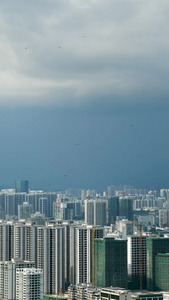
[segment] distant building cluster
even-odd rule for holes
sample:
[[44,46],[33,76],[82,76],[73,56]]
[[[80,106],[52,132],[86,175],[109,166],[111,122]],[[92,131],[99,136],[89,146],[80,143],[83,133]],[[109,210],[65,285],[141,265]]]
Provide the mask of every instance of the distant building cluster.
[[40,300],[55,299],[80,299],[149,300],[169,300],[169,241],[169,189],[158,191],[154,190],[136,189],[127,186],[123,187],[110,186],[101,194],[93,190],[80,190],[72,189],[55,192],[34,191],[29,189],[28,181],[17,181],[15,189],[1,190],[0,195],[0,299],[19,300],[23,299]]

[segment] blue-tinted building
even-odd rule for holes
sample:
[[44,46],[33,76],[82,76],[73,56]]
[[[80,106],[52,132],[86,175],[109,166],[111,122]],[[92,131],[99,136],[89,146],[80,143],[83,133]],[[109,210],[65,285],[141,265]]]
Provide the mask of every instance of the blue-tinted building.
[[15,183],[15,192],[17,193],[21,193],[23,192],[28,193],[28,187],[29,185],[28,180],[16,180]]

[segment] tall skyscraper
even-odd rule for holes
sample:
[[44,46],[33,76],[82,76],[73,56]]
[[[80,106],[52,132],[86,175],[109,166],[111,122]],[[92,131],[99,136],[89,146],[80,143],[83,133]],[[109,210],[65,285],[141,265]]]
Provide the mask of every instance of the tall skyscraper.
[[95,263],[94,272],[95,282],[96,286],[103,287],[112,286],[126,288],[127,286],[127,240],[117,239],[110,237],[106,237],[104,238],[95,240]]
[[16,180],[15,183],[15,192],[18,193],[28,193],[28,191],[29,185],[28,180]]
[[16,300],[43,300],[43,272],[41,269],[29,268],[25,268],[21,269],[17,269],[16,274]]

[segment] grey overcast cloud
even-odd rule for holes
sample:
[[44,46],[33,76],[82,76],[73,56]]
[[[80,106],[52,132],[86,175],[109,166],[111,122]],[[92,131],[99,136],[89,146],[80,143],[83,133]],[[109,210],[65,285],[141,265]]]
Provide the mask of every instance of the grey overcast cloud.
[[53,190],[72,188],[94,188],[101,192],[110,184],[129,184],[141,187],[169,187],[169,26],[169,0],[161,0],[47,0],[12,1],[6,0],[0,2],[0,134],[1,138],[0,153],[0,187],[14,187],[15,179],[29,179],[31,188],[41,188]]

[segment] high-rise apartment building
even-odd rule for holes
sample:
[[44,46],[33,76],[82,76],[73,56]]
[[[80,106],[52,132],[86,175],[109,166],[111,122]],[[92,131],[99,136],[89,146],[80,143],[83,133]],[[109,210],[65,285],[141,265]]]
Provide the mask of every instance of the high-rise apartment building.
[[64,238],[65,230],[64,226],[54,225],[50,225],[48,226],[38,227],[37,230],[37,267],[43,269],[44,279],[44,293],[49,294],[59,294],[60,291],[64,292],[65,288],[65,242]]
[[17,269],[16,274],[16,300],[43,300],[43,272],[41,269],[29,268],[25,268],[21,269]]
[[54,217],[55,220],[65,220],[65,211],[67,207],[67,204],[59,201],[58,201],[54,203],[53,202]]
[[105,200],[99,199],[91,199],[89,200],[85,200],[85,223],[89,225],[101,226],[105,226],[107,223],[107,208],[106,210],[107,203]]
[[24,202],[26,202],[33,207],[33,212],[39,211],[45,214],[46,217],[53,217],[53,204],[56,200],[57,196],[57,193],[53,192],[46,192],[40,191],[34,192],[36,191],[30,191],[29,193],[25,192],[16,192],[16,194],[14,190],[9,190],[5,191],[1,191],[0,194],[0,205],[2,209],[5,213],[5,215],[12,216],[17,216],[18,214],[18,205],[23,205]]
[[18,220],[25,219],[25,220],[30,219],[31,215],[32,213],[33,215],[33,209],[32,205],[28,204],[30,203],[25,202],[24,201],[22,205],[18,205]]
[[38,211],[44,214],[45,214],[46,217],[53,217],[53,203],[56,202],[57,194],[58,193],[52,192],[45,192],[41,191],[37,192],[33,191],[35,192],[30,192],[30,193],[26,195],[26,202],[27,202],[33,206],[33,208],[34,212]]
[[128,236],[127,239],[128,240],[127,245],[127,260],[128,272],[130,283],[130,289],[140,289],[140,286],[142,289],[146,289],[146,284],[147,264],[147,253],[146,240],[146,236],[132,235],[134,236]]
[[46,197],[40,197],[38,200],[38,211],[43,214],[45,214],[45,216],[49,216],[50,215],[49,211],[48,198]]
[[95,239],[104,237],[103,236],[104,230],[102,227],[96,226],[98,227],[83,225],[74,225],[70,226],[70,269],[69,274],[70,278],[69,280],[71,284],[92,283],[93,279],[93,272],[92,274],[93,266],[93,233],[95,238]]
[[0,298],[3,299],[7,299],[9,300],[16,299],[16,270],[22,268],[31,268],[35,266],[34,262],[23,261],[21,260],[16,260],[12,259],[12,261],[6,261],[0,262]]
[[102,238],[104,233],[104,228],[99,226],[86,225],[80,225],[73,221],[69,221],[57,220],[59,221],[50,220],[44,225],[39,225],[35,224],[30,221],[14,222],[4,222],[0,223],[0,257],[1,261],[9,261],[13,258],[36,262],[35,263],[35,267],[43,270],[44,276],[44,293],[49,294],[59,294],[59,292],[64,291],[70,284],[87,283],[93,281],[93,242],[98,238]]
[[10,261],[14,256],[14,238],[13,240],[14,234],[14,226],[12,222],[4,222],[0,223],[0,261]]
[[14,247],[13,256],[14,258],[18,258],[29,261],[34,261],[36,266],[37,259],[37,255],[36,238],[37,227],[32,225],[31,223],[22,223],[18,222],[13,224],[14,230],[13,241]]
[[160,227],[169,226],[169,209],[160,209],[159,212],[159,225]]

